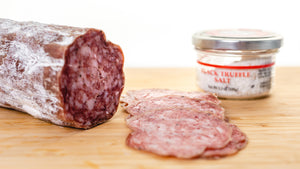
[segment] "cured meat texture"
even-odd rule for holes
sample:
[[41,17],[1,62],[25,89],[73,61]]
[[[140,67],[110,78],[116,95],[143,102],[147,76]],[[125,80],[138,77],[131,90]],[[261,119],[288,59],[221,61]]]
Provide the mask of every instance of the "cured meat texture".
[[106,40],[104,32],[96,29],[82,28],[78,28],[66,26],[41,24],[36,22],[20,22],[4,19],[0,19],[0,97],[0,106],[16,109],[30,114],[35,117],[49,121],[59,125],[68,126],[87,129],[104,122],[112,117],[116,111],[119,103],[119,99],[124,86],[124,78],[123,67],[124,59],[122,51],[120,47]]
[[230,126],[232,129],[232,138],[231,140],[225,147],[218,149],[207,148],[201,156],[203,157],[210,158],[217,158],[228,155],[233,154],[234,154],[245,147],[247,143],[247,138],[245,134],[235,125],[234,124],[230,124]]
[[146,100],[150,98],[152,98],[170,95],[185,96],[191,98],[197,99],[204,100],[215,103],[216,104],[220,104],[220,102],[214,94],[201,92],[185,92],[177,90],[161,89],[157,89],[159,88],[155,89],[149,89],[135,90],[131,90],[126,93],[126,96],[122,97],[121,102],[122,107],[126,108],[126,106],[135,103],[133,102],[138,102],[142,100]]
[[[150,94],[152,89],[144,89],[146,90],[132,91],[121,97],[121,104],[130,115],[126,120],[127,126],[133,131],[128,137],[126,142],[128,146],[140,150],[142,150],[165,156],[174,156],[180,158],[194,158],[198,157],[209,158],[217,158],[233,154],[244,148],[247,143],[247,138],[245,134],[239,130],[237,126],[229,123],[224,120],[224,109],[216,103],[220,103],[219,99],[212,102],[210,97],[202,97],[194,98],[195,94],[199,96],[198,92],[184,92],[161,90],[167,93],[172,93],[172,95],[156,94],[159,89],[153,89],[154,93]],[[205,96],[210,95],[201,93],[201,96]]]
[[[195,129],[197,130],[194,132],[199,132],[203,133],[207,131],[210,133],[205,134],[205,137],[210,137],[210,135],[213,137],[219,133],[225,133],[221,136],[224,138],[220,146],[216,147],[223,147],[226,142],[230,140],[231,133],[231,129],[225,121],[214,116],[208,113],[200,113],[196,111],[192,110],[184,109],[178,109],[174,110],[170,109],[171,110],[166,110],[158,111],[152,114],[132,116],[126,119],[127,124],[129,128],[135,131],[152,132],[158,131],[167,132],[172,132],[180,134],[181,131],[191,131]],[[200,127],[205,126],[205,129]],[[183,134],[189,134],[188,132]],[[165,130],[167,128],[170,130]],[[209,141],[212,142],[212,140]]]
[[[66,52],[66,62],[63,68],[60,80],[60,87],[64,100],[64,113],[61,114],[66,121],[74,122],[88,126],[94,126],[109,119],[113,116],[117,109],[119,102],[120,95],[124,85],[124,77],[122,68],[123,66],[123,56],[119,47],[105,40],[105,37],[103,32],[92,31],[85,34],[85,36],[79,37],[76,41]],[[77,57],[81,55],[81,59]]]
[[[180,112],[178,115],[183,114],[182,116],[172,116],[172,112],[176,112],[168,109],[168,113],[164,112],[159,115],[155,115],[147,118],[144,117],[140,118],[129,118],[127,121],[128,127],[134,131],[131,135],[128,140],[129,145],[139,149],[146,149],[144,148],[139,148],[145,146],[152,149],[150,150],[159,154],[161,154],[162,149],[165,155],[172,155],[181,158],[192,158],[202,153],[207,148],[215,149],[217,148],[221,148],[227,145],[231,138],[232,129],[224,121],[209,114],[196,114],[197,118],[188,118],[190,113],[195,114],[194,112],[190,112],[186,110]],[[178,148],[182,150],[180,151],[173,149]],[[199,148],[203,149],[201,153]],[[168,151],[171,154],[167,154]]]
[[215,115],[216,116],[221,119],[224,119],[224,108],[223,108],[219,105],[209,101],[192,98],[190,98],[186,96],[170,95],[165,95],[167,96],[157,97],[151,97],[147,99],[143,100],[145,101],[134,102],[125,107],[126,111],[132,115],[146,114],[156,114],[155,112],[163,110],[177,109],[182,109],[199,111],[208,112]]

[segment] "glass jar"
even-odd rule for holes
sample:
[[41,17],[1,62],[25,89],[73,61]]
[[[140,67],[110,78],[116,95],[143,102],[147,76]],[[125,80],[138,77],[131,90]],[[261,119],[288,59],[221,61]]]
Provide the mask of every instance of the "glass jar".
[[282,43],[282,37],[273,33],[260,30],[248,29],[236,29],[232,30],[214,30],[195,33],[193,36],[193,43],[195,46],[198,58],[197,63],[197,84],[202,90],[216,94],[219,98],[236,99],[252,99],[266,96],[270,94],[273,84],[275,72],[274,66],[275,62],[275,56]]

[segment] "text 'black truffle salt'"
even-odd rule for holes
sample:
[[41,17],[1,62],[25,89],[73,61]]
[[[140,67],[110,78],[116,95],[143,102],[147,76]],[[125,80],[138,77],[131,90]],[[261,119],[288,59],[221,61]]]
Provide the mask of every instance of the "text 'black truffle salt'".
[[215,93],[218,97],[232,99],[250,99],[262,97],[269,95],[273,85],[274,75],[275,56],[282,44],[282,37],[274,33],[261,30],[251,29],[223,29],[219,30],[213,30],[198,32],[193,35],[193,42],[198,56],[197,65],[197,85],[203,90],[208,92]]

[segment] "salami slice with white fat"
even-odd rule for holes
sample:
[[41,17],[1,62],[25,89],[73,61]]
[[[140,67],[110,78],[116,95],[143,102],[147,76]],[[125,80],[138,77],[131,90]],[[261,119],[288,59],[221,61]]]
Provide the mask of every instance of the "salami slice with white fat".
[[131,90],[126,93],[126,95],[122,96],[120,100],[121,106],[125,108],[126,108],[127,105],[133,104],[136,102],[142,101],[151,98],[159,97],[168,95],[172,95],[183,96],[195,99],[204,100],[217,104],[220,104],[220,100],[214,94],[203,92],[196,92],[198,91],[192,92],[186,92],[177,90],[161,89],[142,89],[140,90]]
[[194,158],[198,157],[207,158],[218,158],[236,153],[247,145],[247,138],[245,134],[239,130],[236,125],[228,123],[224,117],[224,108],[220,107],[218,99],[212,95],[206,93],[190,92],[183,92],[161,89],[143,89],[145,90],[131,91],[122,97],[122,105],[126,111],[130,114],[126,119],[127,126],[133,131],[127,138],[126,142],[128,146],[136,149],[150,152],[164,156],[173,156],[179,158]]
[[[178,136],[174,137],[174,135],[170,134],[169,135],[163,134],[165,135],[147,133],[145,132],[137,132],[133,131],[135,132],[130,133],[126,140],[126,144],[131,147],[138,150],[141,150],[157,154],[163,156],[174,156],[180,158],[191,158],[196,157],[203,153],[206,147],[200,144],[195,144],[184,138],[184,136],[180,137]],[[185,145],[187,146],[182,146]]]
[[210,158],[219,158],[225,156],[231,155],[236,153],[240,150],[244,148],[247,144],[248,140],[246,135],[235,125],[234,124],[230,124],[230,126],[232,129],[232,133],[231,140],[225,147],[217,149],[213,148],[207,148],[203,153],[201,156],[201,157]]
[[59,125],[68,126],[87,129],[104,122],[111,118],[116,111],[119,103],[119,99],[124,86],[124,78],[123,67],[124,59],[122,51],[119,46],[107,41],[103,31],[95,29],[43,24],[35,22],[18,22],[6,19],[0,19],[0,106],[16,109],[30,114],[35,117],[49,121]]
[[225,113],[224,108],[223,108],[219,105],[209,101],[205,100],[190,98],[185,96],[171,95],[165,95],[167,96],[155,97],[146,99],[141,101],[137,101],[125,107],[125,110],[131,114],[132,115],[139,115],[143,113],[151,114],[155,114],[155,111],[157,111],[175,109],[179,109],[194,110],[198,112],[198,113],[201,112],[210,113],[221,119],[225,119],[224,111]]
[[[191,109],[166,109],[162,110],[158,110],[154,112],[150,112],[137,115],[133,116],[129,116],[126,120],[128,127],[135,131],[147,129],[147,131],[156,131],[155,126],[157,126],[159,131],[159,127],[161,124],[159,123],[171,123],[167,125],[176,125],[175,127],[181,126],[184,127],[189,127],[184,125],[180,123],[183,123],[188,122],[193,123],[194,126],[206,126],[204,127],[214,126],[216,130],[216,132],[221,131],[219,132],[223,133],[229,137],[231,136],[231,129],[225,121],[209,113],[201,113],[195,110]],[[226,142],[224,139],[222,142]],[[221,127],[216,127],[217,126],[223,126]],[[163,126],[167,124],[162,124]],[[153,125],[153,127],[150,126]],[[213,131],[212,128],[211,131]]]
[[[156,152],[161,155],[174,156],[180,158],[192,158],[196,156],[200,156],[206,148],[212,149],[223,148],[231,141],[232,129],[226,122],[208,113],[200,113],[193,110],[183,109],[175,109],[171,110],[156,111],[152,114],[132,116],[133,117],[127,119],[127,126],[135,132],[126,140],[129,146],[145,150],[145,151]],[[179,147],[181,151],[174,150],[174,147]],[[199,147],[204,147],[203,151],[199,151]],[[157,142],[156,138],[159,138],[160,142]],[[182,147],[182,144],[186,142],[187,143]],[[197,151],[192,153],[191,150]],[[140,144],[137,144],[138,139]],[[143,139],[142,136],[146,136]]]

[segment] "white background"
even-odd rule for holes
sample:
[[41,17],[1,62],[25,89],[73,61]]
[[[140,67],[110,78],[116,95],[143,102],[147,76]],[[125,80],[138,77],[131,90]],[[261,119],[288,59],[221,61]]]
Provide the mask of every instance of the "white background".
[[93,27],[104,30],[108,39],[122,47],[125,57],[125,67],[188,67],[195,66],[196,62],[196,57],[191,40],[193,33],[200,30],[228,28],[254,28],[272,31],[282,35],[284,38],[284,45],[278,55],[277,60],[277,66],[300,66],[300,12],[298,0],[293,1],[285,0],[281,1],[269,0],[250,0],[246,1],[240,0],[184,0],[180,1],[172,0],[151,0],[147,1],[137,0],[79,0],[72,0],[68,1],[58,0],[37,1],[31,0],[0,0],[0,17],[5,18],[22,21],[26,21],[30,20],[42,22],[84,27]]

